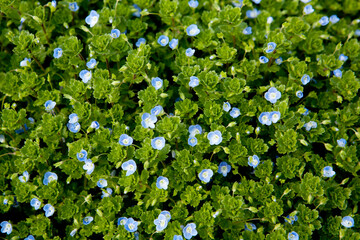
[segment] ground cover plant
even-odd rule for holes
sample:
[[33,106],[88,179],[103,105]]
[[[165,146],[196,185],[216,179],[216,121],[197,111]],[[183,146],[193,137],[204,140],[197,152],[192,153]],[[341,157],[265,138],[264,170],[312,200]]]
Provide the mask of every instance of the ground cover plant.
[[295,240],[300,239],[360,239],[358,206],[360,199],[359,157],[360,123],[359,75],[360,63],[360,2],[356,0],[254,0],[235,1],[215,0],[88,0],[68,1],[0,0],[0,100],[1,104],[0,129],[0,239],[227,239]]

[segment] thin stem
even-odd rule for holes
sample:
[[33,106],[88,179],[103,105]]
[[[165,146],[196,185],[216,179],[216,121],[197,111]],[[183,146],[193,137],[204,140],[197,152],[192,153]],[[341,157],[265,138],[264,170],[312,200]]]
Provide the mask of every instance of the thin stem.
[[45,69],[44,68],[38,60],[32,53],[31,55],[32,57],[40,68],[41,68],[44,73],[45,71]]
[[44,24],[42,22],[41,26],[46,38],[48,44],[50,45],[50,42],[48,37],[47,34]]
[[109,74],[109,78],[111,79],[111,74],[109,64],[108,58],[106,58],[106,63]]
[[15,155],[15,153],[11,152],[9,153],[7,153],[0,155],[0,157],[7,155]]
[[2,101],[1,108],[2,109],[3,109],[5,98],[6,100],[7,95],[5,95]]

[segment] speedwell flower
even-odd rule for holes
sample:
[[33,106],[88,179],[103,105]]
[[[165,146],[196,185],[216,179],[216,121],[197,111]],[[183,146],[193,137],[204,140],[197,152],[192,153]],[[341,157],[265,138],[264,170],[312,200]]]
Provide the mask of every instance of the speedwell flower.
[[127,218],[125,217],[122,217],[118,218],[118,223],[117,221],[118,226],[121,225],[125,225],[127,221]]
[[108,183],[107,185],[107,180],[106,179],[102,179],[102,178],[98,180],[97,185],[100,189],[101,188],[107,187]]
[[229,102],[224,102],[223,105],[223,110],[227,112],[229,112],[231,108],[231,106]]
[[275,123],[280,119],[281,115],[279,111],[272,111],[271,113],[270,111],[270,115],[269,117],[272,123]]
[[262,112],[259,117],[259,121],[261,124],[270,126],[272,122],[270,115],[270,112]]
[[195,36],[199,34],[200,32],[200,30],[196,24],[191,24],[191,25],[187,27],[186,31],[188,36]]
[[344,148],[347,142],[344,138],[342,138],[338,140],[337,141],[338,146],[343,148],[343,146]]
[[192,8],[197,8],[199,4],[200,3],[196,0],[190,0],[188,3],[188,5]]
[[30,204],[33,208],[34,207],[35,210],[38,210],[40,208],[41,204],[41,202],[36,198],[32,198],[30,202]]
[[341,78],[342,76],[342,71],[339,69],[337,69],[333,71],[334,76]]
[[253,19],[257,17],[261,12],[261,11],[256,9],[255,7],[253,10],[248,10],[246,11],[246,15],[248,18],[252,18]]
[[292,225],[294,222],[298,220],[298,218],[295,214],[294,216],[288,215],[285,219],[285,221]]
[[340,19],[336,16],[338,15],[334,15],[330,16],[330,22],[333,24],[337,23]]
[[1,228],[1,232],[3,233],[7,233],[5,234],[10,235],[12,231],[12,225],[7,221],[2,221],[0,224]]
[[69,3],[69,9],[74,12],[78,11],[79,7],[77,3],[78,2],[71,2],[73,3]]
[[145,44],[146,43],[146,39],[144,38],[139,38],[136,43],[135,42],[136,47],[140,47],[141,44]]
[[191,240],[192,236],[196,236],[198,233],[196,229],[196,224],[194,223],[190,223],[186,225],[183,229],[183,234],[185,238],[189,240],[190,238]]
[[81,125],[77,122],[75,123],[67,123],[68,130],[74,133],[76,133],[80,131],[81,127]]
[[137,168],[136,162],[132,159],[131,159],[127,161],[123,163],[122,162],[121,168],[126,171],[126,176],[132,175],[136,170]]
[[88,159],[84,161],[85,164],[83,165],[83,169],[87,171],[86,174],[90,175],[94,170],[95,166],[93,162],[92,163],[91,159]]
[[187,57],[190,57],[194,55],[195,51],[195,49],[189,48],[187,49],[186,49],[185,53]]
[[82,70],[81,72],[80,70],[79,77],[81,78],[84,83],[87,83],[90,79],[91,81],[92,75],[91,71],[86,70]]
[[58,179],[58,177],[56,173],[50,172],[46,172],[44,176],[43,183],[44,185],[48,185],[49,183],[53,181],[57,181]]
[[213,171],[210,169],[203,169],[198,175],[198,176],[200,180],[205,182],[208,183],[213,175]]
[[86,225],[90,224],[93,220],[93,217],[92,216],[88,216],[83,219],[83,224]]
[[248,159],[248,165],[254,168],[256,168],[258,165],[260,161],[259,162],[259,157],[256,155],[252,155],[254,156],[249,156]]
[[194,136],[198,134],[201,134],[202,133],[202,129],[200,125],[196,124],[198,125],[191,125],[188,129],[188,133],[189,131],[190,136]]
[[303,11],[305,15],[306,15],[310,14],[314,12],[314,10],[312,6],[313,5],[307,5],[305,6]]
[[308,123],[304,124],[305,129],[308,131],[309,131],[313,128],[317,128],[317,123],[314,121],[309,121]]
[[157,42],[162,46],[166,46],[169,42],[169,38],[167,36],[163,35],[162,35],[158,38]]
[[154,220],[154,224],[156,225],[156,231],[158,231],[159,232],[163,230],[167,227],[168,223],[168,222],[165,215],[161,214],[159,214],[158,218]]
[[156,185],[158,189],[165,189],[165,191],[168,187],[169,182],[168,178],[161,176],[157,178],[157,180]]
[[133,138],[129,136],[126,134],[122,134],[119,139],[119,144],[123,146],[130,146],[133,142]]
[[190,77],[189,86],[194,88],[195,87],[199,85],[199,80],[196,76],[192,76]]
[[155,124],[157,121],[157,117],[155,115],[147,113],[144,113],[142,116],[142,120],[141,125],[145,128],[153,128],[151,129],[155,128]]
[[62,56],[63,50],[60,48],[55,48],[53,54],[54,58],[60,58]]
[[347,228],[350,228],[354,226],[354,220],[353,218],[349,216],[345,216],[345,218],[344,216],[341,222],[341,226],[342,225]]
[[233,107],[231,111],[230,112],[230,116],[234,118],[236,118],[241,115],[240,110],[237,108]]
[[45,105],[45,110],[48,111],[54,110],[52,109],[56,106],[56,102],[52,101],[53,100],[49,100],[45,102],[44,107]]
[[299,98],[302,98],[303,96],[303,92],[299,90],[299,91],[296,92],[296,96]]
[[270,60],[267,58],[268,57],[263,56],[259,57],[259,59],[260,63],[266,63]]
[[54,214],[55,210],[55,208],[50,204],[46,204],[43,208],[43,209],[45,212],[45,216],[48,217],[52,216]]
[[160,114],[163,110],[163,107],[160,105],[155,106],[152,110],[151,108],[151,113],[150,111],[151,114],[156,116]]
[[151,145],[154,149],[161,150],[165,145],[165,138],[163,137],[157,137],[151,140]]
[[277,100],[281,98],[281,92],[276,89],[275,87],[271,87],[265,94],[265,96],[264,94],[266,100],[274,104]]
[[299,236],[298,233],[297,233],[294,231],[293,231],[289,233],[288,236],[288,240],[299,240]]
[[29,235],[23,240],[35,240],[35,239],[33,235]]
[[207,137],[210,142],[210,145],[219,145],[222,141],[222,133],[218,130],[211,132],[208,133]]
[[76,154],[78,160],[84,162],[87,158],[87,151],[83,149],[81,151]]
[[323,168],[322,172],[324,177],[333,177],[336,173],[331,166],[327,166]]
[[340,61],[344,61],[344,62],[348,60],[348,56],[344,55],[345,54],[340,54],[339,59]]
[[277,45],[275,45],[277,44],[273,42],[269,42],[267,45],[267,47],[265,51],[267,53],[272,53],[275,49]]
[[243,34],[245,35],[249,35],[252,34],[252,28],[251,27],[247,27],[243,30]]
[[320,25],[325,26],[329,23],[329,18],[327,16],[323,16],[319,21]]
[[112,38],[118,38],[120,36],[121,32],[117,29],[112,29],[110,35]]
[[306,74],[304,74],[301,79],[302,84],[305,85],[309,83],[310,81],[310,76]]
[[25,59],[21,61],[20,64],[21,67],[25,67],[30,65],[31,61],[31,59],[29,58],[23,58]]
[[19,177],[20,182],[24,183],[28,181],[29,179],[29,174],[26,170],[25,172],[22,172],[24,173],[20,176]]
[[90,128],[99,129],[100,125],[97,121],[94,121],[90,124]]
[[96,60],[92,58],[92,59],[89,60],[86,64],[86,66],[90,69],[96,68],[95,67],[97,63],[97,61]]
[[177,47],[178,43],[178,39],[174,39],[176,38],[172,39],[169,43],[169,46],[171,49],[175,49]]
[[99,19],[99,15],[96,11],[92,10],[91,9],[90,15],[89,15],[85,18],[85,22],[89,25],[90,25],[91,28],[97,23]]
[[192,136],[191,135],[188,139],[188,145],[189,145],[193,147],[198,144],[196,143],[198,142],[196,137]]
[[225,178],[227,175],[231,170],[231,166],[225,162],[221,162],[219,165],[218,169],[218,173],[222,174]]
[[252,223],[245,223],[245,230],[248,231],[253,231],[257,229],[256,225]]
[[135,222],[133,218],[129,218],[126,222],[124,226],[127,231],[131,232],[135,232],[137,229],[138,223],[136,220]]
[[68,123],[74,124],[74,123],[78,122],[79,119],[77,114],[75,113],[73,113],[69,115],[69,119]]
[[153,78],[152,77],[151,83],[153,87],[157,90],[160,89],[163,85],[163,80],[161,78],[157,77]]
[[107,190],[102,189],[102,193],[103,193],[101,197],[101,198],[108,197],[112,194],[113,190],[110,188],[105,189]]

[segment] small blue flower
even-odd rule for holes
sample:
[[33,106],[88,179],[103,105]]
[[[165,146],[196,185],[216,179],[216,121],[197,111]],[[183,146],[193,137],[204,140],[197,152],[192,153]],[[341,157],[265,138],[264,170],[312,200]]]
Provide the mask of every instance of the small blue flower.
[[101,197],[101,198],[108,197],[112,194],[113,190],[110,188],[105,189],[107,190],[102,189],[102,193],[103,193]]
[[333,24],[337,23],[340,19],[336,16],[338,15],[334,15],[330,16],[330,22]]
[[32,198],[30,202],[30,204],[33,208],[34,207],[35,210],[38,210],[40,208],[41,204],[41,202],[36,198]]
[[299,91],[296,92],[296,96],[299,98],[302,98],[303,96],[303,92],[299,90]]
[[131,159],[127,161],[123,163],[122,162],[121,168],[126,171],[126,176],[129,176],[133,174],[137,170],[137,166],[135,161],[132,159]]
[[211,132],[208,133],[207,137],[210,142],[210,145],[219,145],[222,141],[222,135],[220,131],[218,130]]
[[28,237],[23,240],[35,240],[34,236],[32,235],[28,235]]
[[195,51],[195,49],[190,48],[186,49],[186,52],[185,53],[187,57],[190,57],[194,55]]
[[63,50],[60,48],[55,48],[54,51],[53,55],[55,59],[56,58],[60,58],[62,56]]
[[157,77],[153,78],[152,77],[151,83],[153,87],[157,90],[160,89],[163,85],[163,80],[161,78]]
[[342,218],[341,225],[342,225],[347,228],[350,228],[354,226],[354,220],[353,218],[349,216],[346,216]]
[[45,105],[45,110],[48,111],[54,110],[52,109],[56,106],[56,102],[52,101],[53,100],[49,100],[45,102],[44,107]]
[[354,36],[355,35],[357,37],[359,37],[360,35],[360,29],[359,29],[355,30]]
[[119,144],[123,146],[130,146],[133,142],[133,138],[129,136],[126,134],[122,134],[119,139]]
[[135,222],[133,218],[129,218],[126,222],[124,226],[127,231],[131,232],[135,232],[137,229],[138,223],[136,220]]
[[69,119],[68,123],[74,124],[74,123],[78,122],[79,119],[77,114],[75,113],[73,113],[69,115]]
[[267,47],[265,51],[267,53],[272,53],[275,49],[277,45],[277,44],[273,42],[269,42],[267,45]]
[[43,208],[43,209],[45,212],[45,216],[48,217],[52,216],[54,214],[55,210],[55,208],[50,204],[46,204]]
[[173,240],[183,240],[183,237],[180,235],[174,235]]
[[201,134],[202,133],[202,129],[200,125],[196,124],[198,125],[191,125],[188,129],[188,131],[190,135],[190,137],[194,136],[198,134]]
[[87,158],[87,151],[83,149],[78,153],[76,155],[78,160],[84,162]]
[[157,117],[155,115],[147,113],[144,113],[142,116],[142,121],[141,123],[144,128],[153,128],[151,129],[155,128],[155,124],[157,121]]
[[262,112],[259,117],[259,121],[261,124],[270,126],[272,123],[271,119],[270,114],[269,112]]
[[154,224],[156,225],[156,231],[160,232],[161,231],[165,229],[167,227],[168,223],[168,222],[165,215],[159,214],[158,218],[154,220]]
[[196,224],[194,223],[190,223],[186,225],[183,229],[183,234],[185,238],[189,240],[190,238],[191,240],[192,236],[196,236],[198,233],[196,229]]
[[86,225],[90,224],[93,220],[93,217],[92,216],[88,216],[83,219],[83,224]]
[[256,168],[260,162],[259,157],[256,155],[252,155],[254,156],[249,156],[248,159],[248,165],[254,168]]
[[90,128],[99,129],[100,126],[98,122],[96,121],[94,121],[90,124]]
[[306,15],[310,14],[314,12],[314,10],[312,6],[313,5],[307,5],[305,6],[303,11],[305,15]]
[[78,11],[79,7],[77,3],[78,2],[71,2],[73,3],[69,3],[69,9],[74,12]]
[[200,180],[205,182],[208,183],[213,175],[213,171],[210,169],[203,169],[198,175],[198,176]]
[[267,24],[271,24],[273,21],[274,20],[273,17],[269,16],[267,19]]
[[95,166],[93,162],[89,159],[88,159],[84,161],[83,169],[87,171],[86,174],[90,175],[94,170]]
[[160,214],[164,215],[169,223],[170,219],[171,221],[171,215],[169,211],[164,210],[164,212],[163,210]]
[[31,59],[29,58],[23,58],[25,59],[21,61],[20,64],[21,67],[26,67],[30,65],[31,61]]
[[156,116],[160,114],[163,110],[163,107],[160,105],[155,106],[152,110],[151,108],[151,113],[150,111],[151,114]]
[[89,15],[85,18],[85,22],[89,25],[90,25],[91,28],[95,26],[94,25],[98,22],[99,18],[99,14],[96,11],[92,10],[91,9],[90,15]]
[[281,98],[281,92],[276,89],[275,87],[271,87],[265,94],[264,96],[266,100],[274,104],[275,102],[276,104],[277,100]]
[[86,83],[90,80],[91,80],[92,75],[91,71],[86,70],[82,70],[81,72],[80,70],[79,76],[82,80],[85,84]]
[[78,229],[73,229],[70,233],[69,235],[73,237],[76,233]]
[[159,37],[157,42],[162,46],[166,46],[169,42],[169,38],[167,36],[163,35],[162,35]]
[[245,230],[248,231],[253,231],[257,229],[256,225],[252,223],[245,223]]
[[249,35],[252,34],[252,27],[247,27],[243,30],[243,34],[245,35]]
[[288,240],[299,240],[299,236],[298,233],[297,233],[294,231],[293,231],[289,233],[288,236]]
[[298,220],[298,218],[295,214],[294,216],[288,215],[285,219],[285,221],[292,225],[294,222]]
[[236,118],[241,115],[240,110],[237,108],[233,107],[231,111],[230,112],[230,116],[234,118]]
[[196,0],[190,0],[188,3],[188,5],[192,8],[197,8],[199,4],[200,3]]
[[178,43],[178,39],[173,39],[169,42],[169,46],[171,49],[175,49],[177,47]]
[[337,141],[338,146],[344,148],[347,142],[344,138],[342,138],[338,140]]
[[97,63],[97,61],[96,60],[92,58],[92,59],[89,60],[86,64],[86,66],[90,69],[96,68],[95,67]]
[[281,115],[279,111],[273,111],[269,113],[271,114],[270,115],[269,117],[272,123],[276,123],[279,119],[280,120]]
[[98,180],[97,185],[100,189],[101,188],[107,187],[108,183],[107,185],[107,180],[106,179],[102,179],[102,178]]
[[119,218],[118,219],[118,223],[117,221],[118,226],[121,225],[123,225],[123,227],[126,223],[128,219],[125,217],[121,217]]
[[57,4],[56,0],[52,0],[51,5],[55,8],[56,8]]
[[301,115],[307,116],[309,114],[309,110],[308,109],[304,107],[305,112]]
[[188,36],[195,36],[199,34],[200,32],[200,30],[196,24],[191,24],[191,25],[187,27],[186,31]]
[[280,57],[276,59],[275,62],[277,65],[280,65],[283,61],[282,57]]
[[7,205],[9,200],[6,198],[4,198],[3,203],[5,205]]
[[255,4],[259,4],[261,1],[262,0],[252,0]]
[[118,38],[120,36],[121,32],[117,29],[112,29],[110,35],[112,38]]
[[142,11],[140,7],[138,5],[134,4],[133,5],[133,6],[137,11],[133,13],[133,16],[138,17],[138,18],[141,17],[141,11]]
[[299,0],[302,2],[306,4],[312,1],[310,0]]
[[304,74],[301,79],[302,84],[305,85],[309,83],[310,81],[310,76],[308,74]]
[[270,60],[267,58],[268,57],[263,56],[259,57],[259,59],[260,63],[266,63]]
[[223,105],[223,110],[227,112],[229,112],[231,108],[231,106],[229,102],[224,102]]
[[189,86],[194,88],[195,87],[199,85],[199,80],[196,76],[192,76],[190,77]]
[[81,127],[81,125],[77,122],[73,124],[69,123],[67,124],[68,130],[74,133],[76,133],[80,131]]
[[253,10],[247,10],[246,12],[246,16],[249,18],[253,19],[257,17],[261,12],[261,11],[256,9],[255,7]]
[[333,71],[334,76],[341,78],[342,76],[342,71],[339,69],[337,69]]
[[1,228],[1,232],[3,233],[7,233],[5,234],[10,235],[12,231],[12,225],[7,221],[2,221],[0,224]]
[[323,171],[323,176],[326,177],[333,177],[336,173],[331,166],[327,166],[323,168],[322,173]]
[[49,183],[53,181],[57,181],[58,179],[58,177],[56,173],[50,172],[46,172],[44,176],[43,183],[44,185],[48,185]]
[[161,150],[165,145],[165,138],[163,137],[157,137],[151,140],[151,145],[154,149]]
[[344,55],[345,54],[340,54],[339,59],[340,61],[344,61],[344,62],[348,60],[348,56]]
[[329,23],[329,18],[327,16],[323,16],[319,21],[320,25],[325,26]]
[[237,1],[232,1],[232,3],[234,6],[235,7],[241,8],[243,4],[243,0],[235,0]]
[[144,38],[139,38],[136,43],[135,42],[136,47],[140,47],[141,44],[146,44],[146,39]]
[[224,177],[228,176],[227,175],[231,170],[231,165],[230,165],[225,162],[221,162],[219,165],[218,169],[218,173],[223,174]]
[[196,137],[194,136],[190,136],[188,139],[188,145],[192,146],[193,148],[196,144],[197,146],[198,141]]
[[317,123],[314,121],[309,121],[308,123],[304,124],[304,128],[305,127],[307,131],[309,131],[313,128],[317,128]]
[[24,183],[28,181],[29,179],[29,174],[26,170],[25,172],[22,172],[24,173],[20,176],[19,177],[20,182]]

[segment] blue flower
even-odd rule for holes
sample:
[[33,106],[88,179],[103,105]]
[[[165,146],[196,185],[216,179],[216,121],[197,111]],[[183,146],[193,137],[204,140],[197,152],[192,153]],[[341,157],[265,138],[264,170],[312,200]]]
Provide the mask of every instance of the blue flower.
[[355,31],[354,35],[358,37],[360,36],[360,29],[359,29],[355,30]]
[[200,30],[196,24],[191,24],[191,25],[187,27],[186,31],[188,36],[195,36],[199,34],[200,32]]
[[261,1],[262,0],[252,0],[255,4],[259,4]]
[[35,240],[34,236],[32,235],[28,235],[28,237],[23,240]]
[[218,173],[223,174],[224,177],[228,176],[227,175],[231,170],[231,166],[225,162],[221,162],[219,165],[218,169]]
[[101,188],[107,187],[108,183],[107,185],[107,180],[106,179],[102,179],[102,178],[98,180],[97,185],[100,189]]
[[304,107],[305,112],[301,115],[307,116],[309,114],[309,110],[308,109]]
[[295,214],[294,216],[288,215],[285,219],[285,221],[292,225],[294,222],[298,220],[298,218]]
[[252,223],[245,223],[245,230],[248,231],[253,231],[257,229],[256,225]]
[[305,127],[307,131],[309,131],[313,128],[317,128],[317,123],[314,121],[309,121],[308,123],[304,124],[304,128]]
[[156,185],[158,189],[163,189],[167,190],[169,182],[168,178],[161,176],[157,178],[157,180]]
[[253,19],[257,17],[260,13],[261,11],[256,9],[255,7],[253,10],[248,10],[246,11],[246,15],[248,18],[252,18]]
[[319,21],[320,25],[325,26],[329,23],[329,18],[327,16],[323,16]]
[[169,46],[171,49],[175,49],[177,47],[178,43],[178,39],[173,39],[169,42]]
[[155,106],[152,110],[151,108],[151,115],[155,115],[156,116],[160,114],[163,110],[163,107],[160,105]]
[[167,36],[163,35],[162,35],[159,37],[157,42],[162,46],[166,46],[169,42],[169,38]]
[[122,162],[121,168],[126,171],[126,176],[132,175],[137,170],[137,166],[135,161],[132,159],[131,159],[127,161],[123,163]]
[[163,80],[161,78],[157,77],[153,78],[152,77],[151,83],[153,87],[157,90],[160,89],[163,85]]
[[252,34],[252,27],[247,27],[243,30],[243,34],[245,35],[249,35]]
[[169,223],[170,219],[171,221],[171,215],[169,211],[164,210],[164,212],[163,210],[160,214],[164,215]]
[[248,165],[254,168],[256,168],[258,165],[260,161],[258,156],[256,155],[252,155],[254,156],[249,156],[248,159]]
[[35,210],[38,210],[40,208],[41,204],[41,202],[36,198],[32,198],[30,202],[30,204],[33,208],[34,207]]
[[98,122],[96,121],[94,121],[90,124],[90,128],[99,129],[100,126]]
[[188,145],[189,145],[193,147],[196,145],[197,145],[198,141],[196,137],[194,136],[189,136],[188,141]]
[[23,58],[25,59],[20,62],[20,66],[23,67],[29,66],[30,62],[31,64],[31,59],[29,58]]
[[26,170],[25,172],[22,172],[24,173],[20,176],[19,177],[20,182],[24,183],[28,181],[29,179],[29,174]]
[[199,80],[196,76],[192,76],[190,77],[189,86],[194,88],[195,87],[199,85]]
[[105,189],[107,190],[102,189],[102,193],[103,193],[101,197],[101,198],[108,197],[112,194],[113,190],[110,188]]
[[153,128],[151,129],[155,128],[155,124],[157,121],[157,117],[155,115],[151,114],[151,115],[148,113],[144,113],[142,116],[142,121],[141,123],[144,128]]
[[120,36],[121,32],[117,29],[112,29],[110,35],[112,38],[118,38]]
[[87,151],[82,149],[79,153],[76,154],[77,158],[79,161],[83,161],[84,162],[87,158]]
[[72,236],[73,237],[76,233],[78,229],[74,229],[70,232],[70,236]]
[[90,224],[93,220],[93,217],[92,216],[88,216],[83,219],[83,224],[86,225]]
[[127,221],[127,218],[125,217],[122,217],[118,218],[118,223],[117,221],[118,226],[121,225],[125,225]]
[[199,4],[200,3],[196,0],[190,0],[188,3],[188,5],[192,8],[197,8]]
[[276,104],[277,100],[281,98],[281,92],[276,89],[275,87],[271,87],[265,94],[264,96],[266,100],[274,104],[275,102]]
[[273,17],[269,16],[267,19],[267,24],[271,24],[273,21],[274,20]]
[[219,145],[222,141],[222,135],[220,131],[218,130],[211,132],[208,133],[207,137],[210,142],[210,145]]
[[201,134],[202,133],[202,129],[200,125],[196,124],[198,125],[191,125],[188,129],[188,131],[190,135],[190,137],[194,136],[198,134]]
[[133,218],[129,218],[126,222],[124,226],[127,231],[131,232],[135,232],[137,229],[138,223],[136,220],[135,222]]
[[95,67],[97,63],[97,61],[96,60],[92,58],[92,59],[89,60],[86,64],[86,66],[90,69],[96,68]]
[[80,70],[79,76],[82,80],[85,84],[86,83],[90,80],[91,80],[92,75],[91,71],[86,70],[82,70],[81,72]]
[[277,44],[273,42],[269,42],[267,45],[267,47],[265,51],[267,53],[272,53],[275,49],[277,45]]
[[303,92],[299,90],[299,91],[296,92],[296,96],[299,98],[302,98],[303,96]]
[[191,240],[192,236],[196,236],[198,233],[196,229],[196,224],[194,223],[190,223],[186,225],[183,229],[183,234],[185,238],[189,240],[190,238]]
[[55,8],[56,8],[57,4],[56,0],[52,0],[51,5]]
[[68,123],[74,124],[74,123],[78,122],[78,118],[79,119],[77,114],[75,113],[73,113],[69,115],[69,119]]
[[229,112],[231,108],[231,106],[229,102],[224,102],[223,105],[223,110],[227,112]]
[[243,0],[235,0],[237,1],[232,1],[232,4],[236,7],[241,8],[243,4]]
[[276,59],[275,62],[276,64],[280,65],[283,61],[282,57],[280,57]]
[[44,176],[43,183],[44,185],[48,185],[49,183],[53,181],[57,181],[58,179],[58,177],[56,173],[50,172],[46,172]]
[[77,3],[78,2],[71,2],[73,3],[69,3],[69,9],[74,12],[78,11],[79,7]]
[[330,16],[330,22],[333,24],[337,23],[340,19],[336,16],[338,15],[334,15]]
[[327,166],[323,168],[322,173],[323,171],[323,176],[326,177],[333,177],[336,173],[331,166]]
[[55,210],[55,208],[50,204],[46,204],[43,208],[43,209],[45,212],[45,216],[48,217],[52,216],[54,214]]
[[165,145],[165,138],[163,137],[157,137],[151,140],[151,145],[154,149],[161,150]]
[[174,235],[173,240],[183,240],[183,237],[180,235]]
[[139,38],[136,43],[135,42],[136,47],[140,47],[141,44],[146,44],[146,39],[144,38]]
[[273,111],[269,113],[271,114],[270,115],[269,117],[273,124],[274,123],[275,123],[280,119],[281,115],[279,111]]
[[302,84],[305,85],[309,83],[310,81],[310,76],[306,74],[304,74],[301,79]]
[[86,173],[89,175],[94,171],[95,166],[93,162],[89,159],[88,159],[84,161],[83,169],[87,171]]
[[133,142],[133,138],[129,136],[126,134],[122,134],[119,139],[119,144],[123,146],[130,146]]
[[56,106],[56,102],[52,101],[53,100],[49,100],[45,102],[44,107],[45,105],[45,110],[48,111],[54,110],[52,109]]
[[55,48],[53,54],[54,58],[60,58],[62,56],[63,50],[60,48]]
[[338,146],[343,148],[343,146],[344,148],[347,142],[344,138],[342,138],[338,140],[337,141]]
[[165,215],[161,214],[159,214],[158,218],[154,220],[154,224],[156,225],[156,231],[158,231],[158,232],[163,230],[167,227],[168,223],[168,222]]
[[134,4],[133,5],[133,6],[137,11],[133,13],[133,16],[137,17],[141,17],[141,11],[142,11],[140,7],[138,5]]
[[310,0],[299,0],[302,2],[306,4],[312,1]]
[[270,60],[267,58],[268,57],[263,56],[259,57],[259,59],[260,63],[266,63]]
[[10,235],[12,231],[12,226],[9,222],[5,221],[2,221],[0,224],[1,228],[1,232],[3,233],[7,233],[5,234]]
[[334,76],[341,78],[342,76],[342,71],[339,69],[337,69],[333,71]]
[[259,117],[259,122],[264,125],[269,125],[267,126],[271,125],[272,121],[271,120],[270,113],[268,112],[262,112]]
[[186,49],[185,53],[187,57],[190,57],[194,55],[195,51],[195,49],[189,48],[187,49]]
[[80,131],[81,127],[81,125],[77,122],[73,124],[69,123],[67,124],[68,130],[74,133],[76,133]]
[[230,116],[234,118],[236,118],[241,115],[240,110],[237,108],[233,107],[231,111],[230,112]]
[[8,205],[7,204],[9,200],[6,198],[4,198],[3,203],[4,205]]
[[289,233],[288,236],[288,240],[299,240],[299,236],[298,233],[297,233],[294,231],[293,231]]
[[310,14],[314,12],[314,10],[312,6],[313,5],[307,5],[305,6],[303,11],[305,15],[306,15]]
[[348,60],[348,56],[344,55],[345,54],[340,54],[339,59],[340,61],[344,61],[344,62]]
[[342,218],[341,225],[342,225],[347,228],[350,228],[354,226],[354,220],[353,218],[349,216],[346,216]]
[[200,180],[205,182],[208,183],[213,175],[213,171],[210,169],[203,169],[198,175],[198,176]]
[[92,10],[91,9],[90,15],[89,15],[85,18],[85,22],[89,25],[90,25],[91,28],[97,23],[99,19],[99,15],[96,11]]

